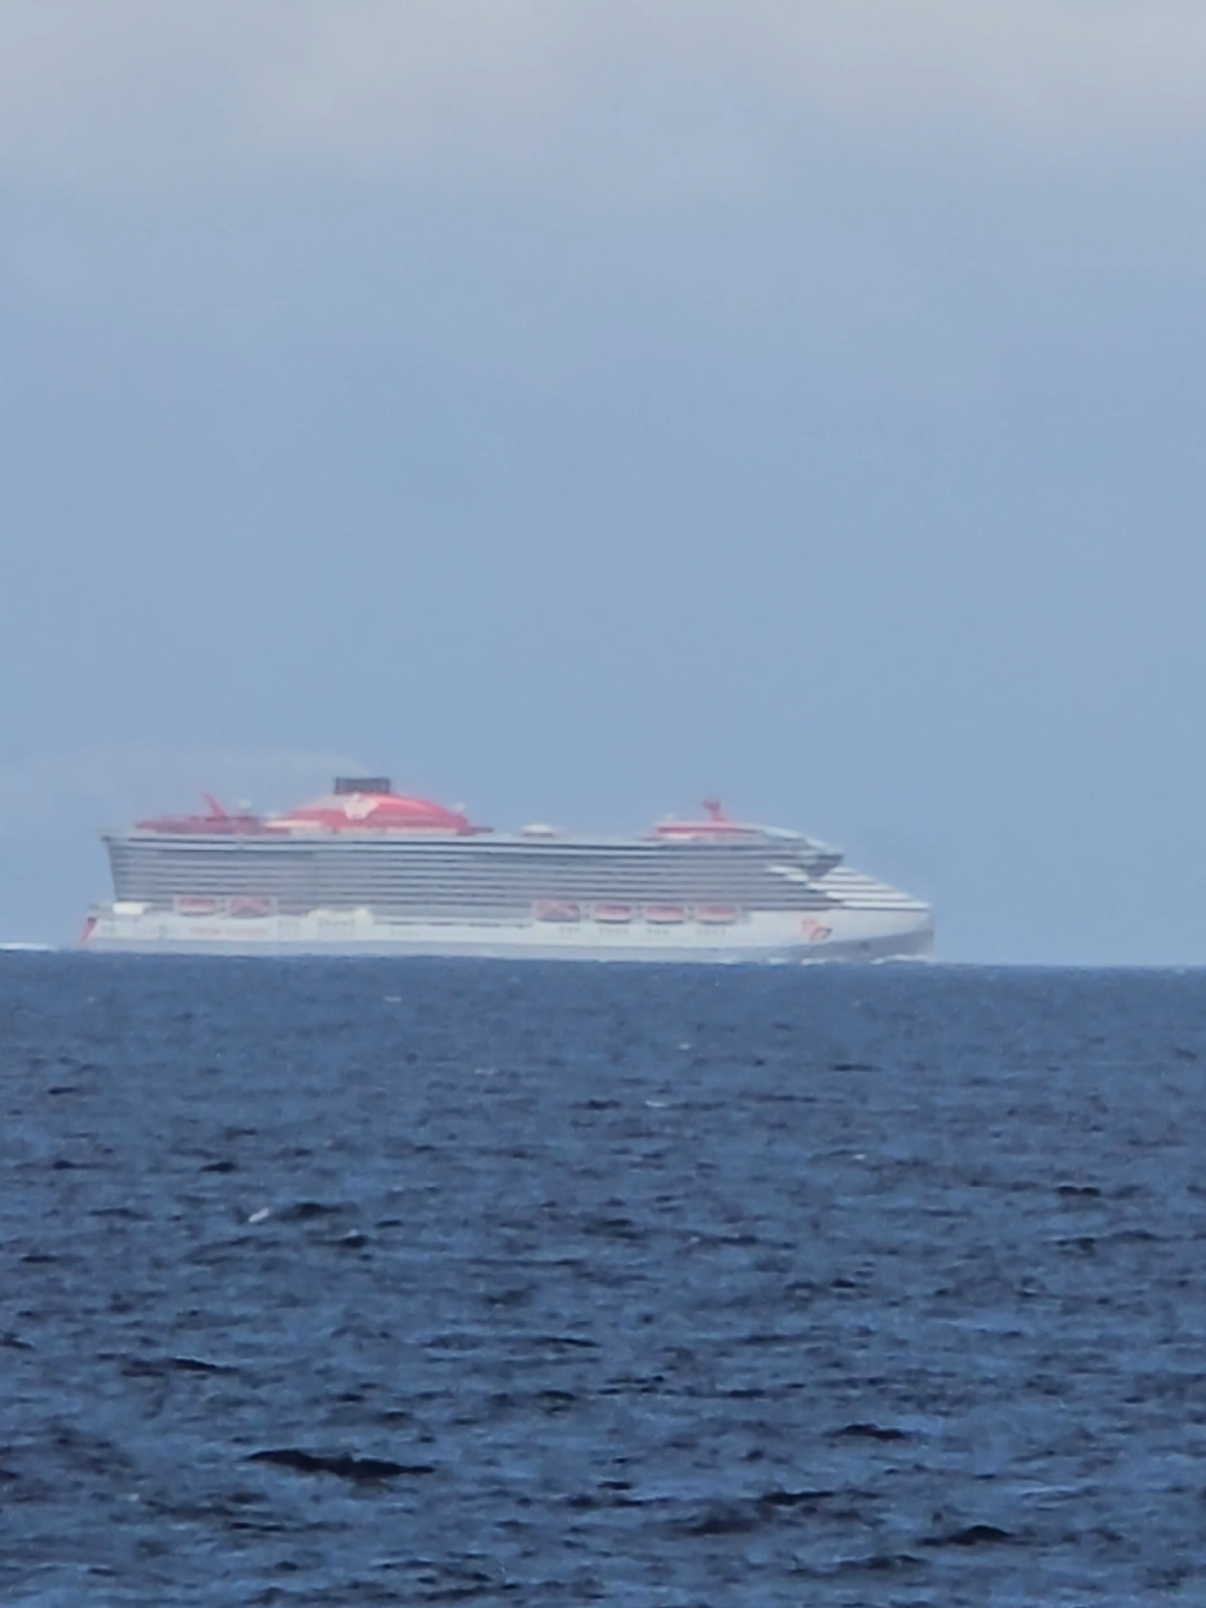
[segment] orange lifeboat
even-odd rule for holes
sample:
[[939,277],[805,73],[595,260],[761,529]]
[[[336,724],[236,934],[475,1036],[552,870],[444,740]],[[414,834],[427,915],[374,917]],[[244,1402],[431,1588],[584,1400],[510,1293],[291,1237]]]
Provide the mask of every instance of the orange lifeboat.
[[552,923],[569,924],[579,922],[582,914],[580,906],[576,903],[563,901],[542,900],[534,902],[533,913],[537,920]]
[[222,907],[222,902],[215,898],[192,896],[178,896],[173,900],[175,913],[191,917],[203,917],[218,914]]
[[610,925],[620,925],[630,923],[634,918],[634,911],[632,906],[619,904],[596,904],[592,911],[593,919],[598,923]]
[[658,904],[646,906],[644,914],[646,922],[653,925],[663,926],[678,925],[686,922],[686,910],[680,906]]
[[255,918],[268,916],[274,913],[275,900],[267,897],[243,895],[230,897],[228,908],[230,916],[241,918]]
[[703,905],[696,907],[694,914],[697,922],[704,925],[715,926],[731,925],[740,919],[741,913],[739,907],[728,905]]

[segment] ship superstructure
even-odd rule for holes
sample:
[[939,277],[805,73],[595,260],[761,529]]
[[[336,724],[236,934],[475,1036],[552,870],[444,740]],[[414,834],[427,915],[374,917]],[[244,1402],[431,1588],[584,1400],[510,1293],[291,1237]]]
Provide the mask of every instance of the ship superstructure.
[[924,902],[844,866],[840,852],[797,833],[731,821],[713,800],[698,821],[665,820],[645,836],[580,836],[537,825],[509,834],[476,827],[462,811],[394,792],[386,777],[338,777],[331,795],[281,815],[227,812],[211,799],[205,814],[161,817],[103,835],[113,873],[114,901],[89,913],[83,942],[89,949],[227,954],[356,953],[698,961],[860,959],[928,955],[934,942],[931,912]]

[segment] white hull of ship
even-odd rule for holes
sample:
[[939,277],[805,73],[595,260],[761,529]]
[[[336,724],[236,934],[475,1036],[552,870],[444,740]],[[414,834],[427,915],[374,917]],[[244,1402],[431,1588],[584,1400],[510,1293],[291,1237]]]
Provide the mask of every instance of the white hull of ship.
[[828,909],[823,924],[786,912],[752,912],[724,927],[690,920],[675,924],[538,921],[483,923],[383,920],[367,910],[315,911],[303,916],[238,917],[127,910],[105,905],[92,913],[82,947],[97,952],[234,956],[392,956],[684,963],[799,963],[928,958],[933,952],[933,925],[928,908],[880,910]]

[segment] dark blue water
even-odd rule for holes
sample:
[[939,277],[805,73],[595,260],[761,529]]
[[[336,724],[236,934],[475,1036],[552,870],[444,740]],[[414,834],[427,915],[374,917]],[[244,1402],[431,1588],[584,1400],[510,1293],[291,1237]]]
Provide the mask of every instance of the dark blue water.
[[654,1604],[658,1605],[1206,1603],[1206,975],[901,969],[770,971],[409,963],[201,962],[6,955],[0,958],[0,1600],[7,1604]]

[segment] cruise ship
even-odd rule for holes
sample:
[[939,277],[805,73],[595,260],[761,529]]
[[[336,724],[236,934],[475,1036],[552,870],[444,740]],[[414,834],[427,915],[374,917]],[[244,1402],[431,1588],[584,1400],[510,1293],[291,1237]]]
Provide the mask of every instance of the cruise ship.
[[463,811],[395,791],[387,777],[337,777],[331,794],[288,812],[262,816],[245,809],[229,812],[207,795],[205,813],[154,818],[104,834],[115,898],[89,912],[80,943],[95,951],[232,955],[393,955],[685,962],[800,962],[925,957],[933,952],[933,920],[925,902],[847,866],[838,851],[799,833],[731,820],[716,800],[706,801],[698,820],[665,819],[641,836],[576,835],[538,824],[510,833],[475,826]]

